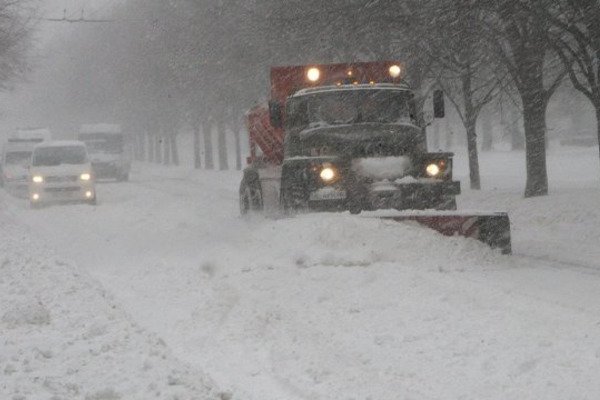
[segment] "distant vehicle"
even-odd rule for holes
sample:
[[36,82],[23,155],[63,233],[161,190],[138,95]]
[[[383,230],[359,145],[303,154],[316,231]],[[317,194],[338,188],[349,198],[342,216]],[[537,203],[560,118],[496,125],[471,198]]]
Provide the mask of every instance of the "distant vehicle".
[[0,186],[4,186],[9,190],[19,193],[26,193],[28,182],[27,180],[32,153],[35,146],[40,143],[51,139],[51,134],[49,130],[44,128],[19,128],[9,138],[3,147],[0,162]]
[[84,143],[80,141],[52,141],[38,144],[33,151],[29,177],[29,197],[32,208],[36,208],[46,203],[63,202],[86,202],[90,204],[96,204],[95,180],[88,154]]
[[97,179],[112,178],[121,181],[128,181],[131,165],[131,160],[127,150],[125,138],[120,125],[112,124],[92,124],[90,125],[82,125],[78,137],[78,139],[86,144],[91,160],[92,168]]

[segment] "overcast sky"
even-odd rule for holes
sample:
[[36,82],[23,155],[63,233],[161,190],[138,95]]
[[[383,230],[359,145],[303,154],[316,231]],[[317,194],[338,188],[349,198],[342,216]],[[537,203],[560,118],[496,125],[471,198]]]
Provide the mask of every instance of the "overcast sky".
[[[124,2],[126,0],[40,0],[43,18],[62,18],[65,11],[68,18],[80,18],[82,10],[87,18],[100,18],[108,16],[111,6]],[[49,39],[51,41],[56,33],[72,32],[73,24],[56,22],[42,21],[38,27],[38,33],[41,39],[39,43],[43,46],[47,44]]]
[[[76,34],[78,30],[84,27],[80,24],[44,21],[43,20],[36,26],[35,47],[32,52],[34,55],[32,72],[27,76],[27,81],[17,85],[14,90],[0,94],[0,144],[9,131],[13,130],[15,126],[40,124],[41,123],[35,115],[28,115],[28,106],[36,92],[46,87],[46,82],[52,79],[52,74],[45,70],[44,66],[51,62],[52,57],[60,57],[60,53],[53,51],[65,36]],[[39,0],[40,13],[43,18],[62,18],[65,8],[68,18],[79,18],[83,9],[86,18],[101,18],[109,16],[111,7],[127,0]]]

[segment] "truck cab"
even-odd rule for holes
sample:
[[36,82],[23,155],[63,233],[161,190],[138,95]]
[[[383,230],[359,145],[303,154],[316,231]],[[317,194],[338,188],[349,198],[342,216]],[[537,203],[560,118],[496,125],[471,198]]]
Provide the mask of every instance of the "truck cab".
[[[452,153],[427,153],[423,118],[418,113],[414,93],[402,79],[403,65],[393,62],[319,65],[315,66],[281,67],[271,69],[272,99],[268,108],[258,107],[247,113],[247,125],[249,130],[251,155],[240,189],[241,213],[275,206],[286,211],[301,210],[348,210],[353,213],[379,209],[456,209],[455,196],[460,193],[460,184],[452,179]],[[257,146],[261,151],[260,156],[256,151]],[[436,110],[439,116],[444,110]]]

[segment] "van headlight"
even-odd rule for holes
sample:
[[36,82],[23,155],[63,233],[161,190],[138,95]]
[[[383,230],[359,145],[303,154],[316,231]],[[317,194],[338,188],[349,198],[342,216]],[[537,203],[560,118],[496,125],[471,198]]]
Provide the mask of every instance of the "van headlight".
[[91,174],[89,173],[84,173],[80,175],[80,179],[83,181],[87,181],[91,180]]
[[32,181],[39,184],[44,182],[44,177],[40,175],[36,175],[32,177]]

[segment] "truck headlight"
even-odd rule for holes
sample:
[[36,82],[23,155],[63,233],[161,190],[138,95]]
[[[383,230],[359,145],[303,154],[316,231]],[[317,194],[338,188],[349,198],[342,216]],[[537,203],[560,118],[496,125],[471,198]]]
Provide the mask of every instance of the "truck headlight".
[[80,175],[80,179],[83,181],[87,181],[91,180],[91,174],[87,173],[84,173]]
[[431,176],[429,177],[434,177],[440,174],[441,170],[439,166],[435,163],[432,163],[427,165],[426,170],[427,175]]
[[330,167],[324,167],[320,172],[320,177],[323,181],[327,183],[332,181],[336,178],[337,174],[336,170],[334,168]]
[[32,177],[32,181],[39,184],[44,182],[44,177],[40,175],[36,175]]
[[312,82],[315,82],[319,80],[320,76],[320,71],[318,68],[314,67],[311,68],[307,70],[307,79]]

